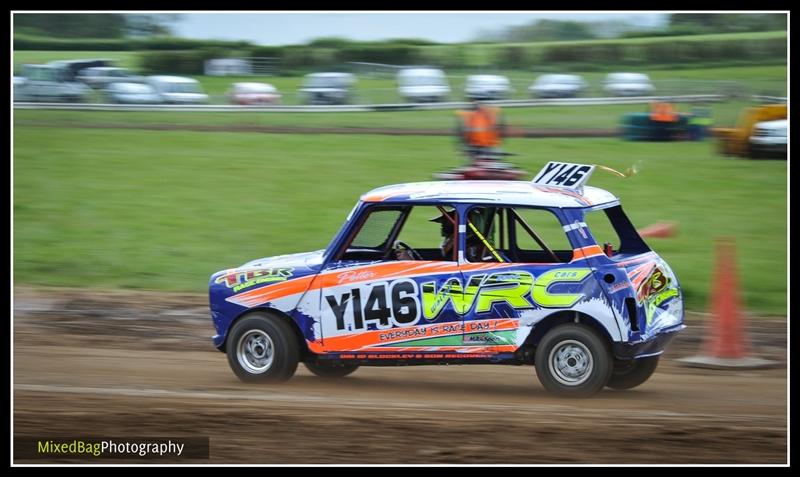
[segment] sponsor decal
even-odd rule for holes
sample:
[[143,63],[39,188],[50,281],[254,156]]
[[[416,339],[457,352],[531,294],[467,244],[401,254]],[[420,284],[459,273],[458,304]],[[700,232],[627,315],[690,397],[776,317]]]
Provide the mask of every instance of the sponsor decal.
[[274,268],[248,270],[242,271],[234,270],[229,273],[219,276],[215,281],[216,284],[224,284],[235,292],[260,284],[272,282],[284,281],[291,277],[294,269],[290,267]]
[[347,353],[338,355],[338,359],[427,359],[476,359],[487,358],[487,354],[483,353],[428,353],[389,353],[371,354],[363,353],[359,354]]
[[[465,315],[473,309],[476,314],[489,313],[495,304],[505,304],[519,310],[541,307],[570,307],[582,298],[584,294],[552,291],[550,286],[559,283],[581,283],[592,271],[588,268],[572,268],[547,271],[534,280],[534,276],[526,271],[506,271],[488,274],[478,274],[470,276],[464,284],[461,279],[454,277],[447,280],[438,289],[435,281],[424,282],[419,286],[412,280],[404,279],[355,285],[344,291],[323,296],[323,308],[329,308],[336,321],[336,329],[354,331],[367,329],[370,322],[379,330],[388,330],[395,327],[410,327],[418,323],[421,317],[429,322],[435,320],[449,306],[459,315]],[[455,324],[438,326],[459,326]]]
[[611,293],[615,293],[622,290],[629,288],[630,286],[628,282],[621,281],[613,285],[608,288],[610,294]]
[[679,296],[680,294],[677,288],[671,285],[672,281],[658,266],[654,266],[647,278],[641,281],[637,290],[637,300],[645,307],[646,323],[650,326],[660,306],[664,304],[670,299]]
[[660,268],[655,267],[647,278],[641,283],[637,292],[637,297],[640,302],[646,298],[659,292],[668,286],[670,282],[669,278],[666,276]]
[[339,285],[346,282],[363,281],[368,280],[375,277],[376,273],[372,271],[349,271],[340,273],[337,277]]

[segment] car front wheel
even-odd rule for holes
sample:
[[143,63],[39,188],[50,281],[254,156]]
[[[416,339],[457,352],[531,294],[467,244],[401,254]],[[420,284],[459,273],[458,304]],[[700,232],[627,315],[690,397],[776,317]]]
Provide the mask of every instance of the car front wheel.
[[565,397],[588,397],[598,392],[608,383],[613,367],[612,357],[606,340],[593,329],[585,325],[569,323],[555,327],[544,336],[537,347],[535,358],[536,373],[543,386],[551,393]]
[[298,364],[299,356],[299,346],[290,325],[278,317],[262,312],[250,314],[237,322],[230,331],[226,348],[229,364],[234,372],[242,381],[249,382],[275,383],[286,381],[294,375]]

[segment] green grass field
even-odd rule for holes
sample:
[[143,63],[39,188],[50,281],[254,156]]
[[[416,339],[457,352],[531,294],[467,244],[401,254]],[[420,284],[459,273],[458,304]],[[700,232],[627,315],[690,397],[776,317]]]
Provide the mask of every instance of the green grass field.
[[[407,137],[173,132],[15,126],[13,176],[14,184],[14,279],[16,284],[203,291],[212,272],[265,256],[323,248],[338,229],[360,194],[384,184],[428,179],[432,173],[460,163],[451,137]],[[704,309],[711,285],[714,237],[736,236],[740,279],[747,309],[762,313],[787,314],[787,163],[783,161],[752,161],[716,156],[713,142],[633,143],[612,139],[518,140],[508,145],[518,155],[514,161],[533,173],[549,160],[598,163],[622,170],[640,159],[644,167],[639,175],[624,181],[598,171],[590,183],[615,191],[638,228],[660,220],[678,221],[681,231],[676,239],[650,239],[649,244],[671,264],[682,281],[690,309]]]
[[[269,112],[174,112],[166,111],[146,112],[84,111],[34,110],[15,110],[15,124],[23,125],[47,122],[67,123],[71,126],[90,124],[138,125],[155,124],[186,125],[207,124],[253,126],[337,127],[360,128],[388,127],[393,128],[454,128],[456,117],[454,110],[371,112],[303,113]],[[622,116],[628,113],[648,111],[649,104],[632,105],[566,106],[543,106],[519,108],[504,108],[503,113],[509,126],[523,128],[614,128],[619,126]],[[710,104],[715,126],[734,126],[745,108],[755,104],[747,101],[738,100]],[[692,104],[677,104],[678,112],[691,112]]]

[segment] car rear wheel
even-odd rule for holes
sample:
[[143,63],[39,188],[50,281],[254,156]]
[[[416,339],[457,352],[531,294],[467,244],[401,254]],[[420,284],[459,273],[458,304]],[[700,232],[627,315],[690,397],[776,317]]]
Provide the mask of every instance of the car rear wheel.
[[651,356],[633,360],[626,362],[615,362],[614,369],[607,385],[610,388],[620,390],[631,389],[640,385],[649,379],[657,367],[659,360],[659,356]]
[[325,378],[341,378],[351,374],[359,368],[359,365],[334,362],[307,361],[304,364],[314,375]]
[[612,371],[612,357],[606,340],[594,330],[586,325],[570,323],[558,326],[547,333],[540,342],[535,355],[535,364],[537,376],[544,387],[551,393],[565,397],[588,397],[598,392],[607,384]]
[[299,356],[299,346],[290,325],[278,317],[262,312],[248,314],[237,322],[229,332],[227,346],[226,346],[229,364],[234,372],[242,381],[249,382],[276,383],[286,381],[294,375],[298,364]]

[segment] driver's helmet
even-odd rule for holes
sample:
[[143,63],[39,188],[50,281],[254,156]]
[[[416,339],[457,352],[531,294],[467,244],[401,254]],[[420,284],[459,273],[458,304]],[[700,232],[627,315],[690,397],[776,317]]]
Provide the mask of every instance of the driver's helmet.
[[443,237],[449,236],[453,234],[454,230],[453,222],[457,221],[457,211],[454,209],[446,212],[429,220],[432,222],[437,222],[441,224],[441,233]]

